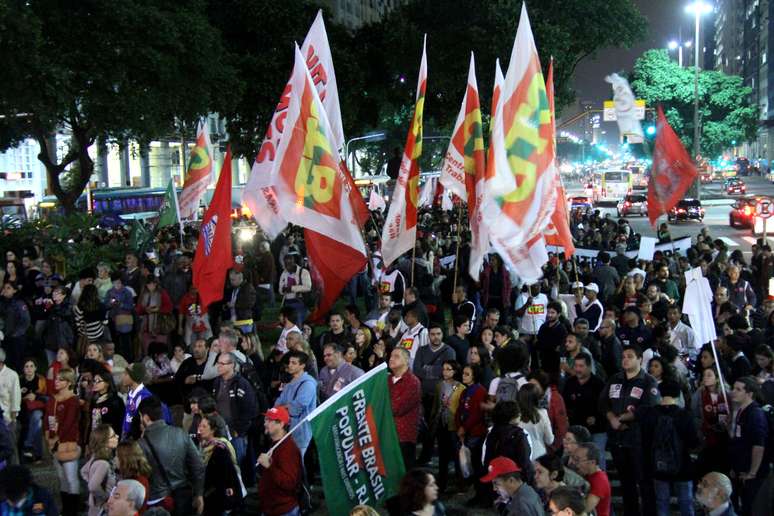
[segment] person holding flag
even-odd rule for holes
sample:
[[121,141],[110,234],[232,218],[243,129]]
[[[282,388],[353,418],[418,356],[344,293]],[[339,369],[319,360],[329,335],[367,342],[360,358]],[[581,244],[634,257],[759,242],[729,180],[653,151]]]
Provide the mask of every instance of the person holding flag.
[[162,204],[159,209],[159,216],[157,224],[157,229],[176,224],[179,224],[181,247],[183,244],[183,228],[180,214],[180,210],[174,180],[170,179]]
[[427,78],[426,37],[425,37],[419,73],[414,111],[411,124],[402,158],[399,175],[393,192],[389,209],[382,231],[382,253],[384,265],[388,267],[404,253],[414,248],[416,242],[417,222],[417,212],[419,193],[419,177],[420,173],[418,160],[422,152],[423,126],[423,115]]
[[179,212],[182,219],[195,219],[200,201],[210,183],[212,172],[212,153],[206,124],[203,119],[198,125],[196,142],[191,152],[189,164],[180,198]]
[[198,243],[193,264],[193,284],[198,290],[203,312],[207,310],[211,303],[222,300],[227,270],[233,265],[231,238],[231,186],[232,182],[231,165],[231,150],[229,145],[227,150],[212,200],[202,220]]

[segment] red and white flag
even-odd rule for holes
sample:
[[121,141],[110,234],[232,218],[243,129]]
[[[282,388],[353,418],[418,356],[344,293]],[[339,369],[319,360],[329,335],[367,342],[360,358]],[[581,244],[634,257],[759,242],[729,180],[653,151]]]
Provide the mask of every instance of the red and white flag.
[[307,67],[307,61],[296,46],[294,69],[290,80],[291,92],[285,121],[286,129],[277,152],[274,184],[282,216],[288,221],[305,228],[305,243],[314,272],[321,282],[322,298],[317,310],[312,316],[313,321],[330,308],[347,282],[357,273],[364,269],[367,260],[365,247],[354,212],[346,191],[347,180],[341,168],[326,111]]
[[371,188],[369,199],[368,209],[372,211],[382,211],[386,208],[386,204],[384,199],[377,190],[375,186]]
[[668,122],[660,105],[657,109],[657,133],[654,146],[652,166],[652,172],[649,180],[648,191],[648,217],[654,228],[659,216],[670,211],[685,194],[698,175],[697,168],[680,140]]
[[540,64],[525,5],[523,3],[521,16],[503,88],[493,120],[492,149],[483,208],[485,216],[489,220],[490,239],[494,248],[506,264],[527,283],[537,281],[542,275],[541,267],[548,260],[543,233],[550,220],[556,201],[556,177],[552,144],[551,116]]
[[400,172],[392,196],[389,209],[382,233],[382,252],[384,264],[388,267],[404,253],[412,249],[416,241],[420,170],[418,160],[422,152],[423,126],[423,115],[427,78],[426,41],[425,37],[418,79],[414,111],[400,167]]
[[222,299],[227,271],[232,267],[233,263],[231,235],[231,193],[232,189],[231,156],[230,145],[227,150],[212,200],[202,220],[199,237],[193,264],[193,284],[198,288],[203,313],[210,304]]
[[471,53],[466,89],[461,108],[454,127],[451,140],[441,169],[440,182],[448,192],[455,194],[466,202],[468,207],[468,218],[471,231],[471,256],[468,273],[477,280],[484,256],[489,248],[488,232],[484,226],[484,219],[480,209],[483,197],[486,169],[483,130],[478,90],[476,80],[474,55]]
[[205,121],[200,121],[197,128],[197,138],[191,153],[188,168],[185,175],[183,187],[179,199],[179,210],[181,219],[195,219],[197,214],[200,201],[210,183],[213,167],[211,146]]
[[[252,212],[257,222],[268,236],[273,240],[286,226],[288,221],[282,216],[273,182],[277,153],[286,125],[287,111],[292,90],[291,80],[285,86],[261,147],[252,168],[250,177],[244,189],[243,198],[248,207]],[[317,15],[303,43],[301,50],[331,125],[331,137],[336,155],[338,160],[345,144],[336,79],[330,48],[321,10]],[[347,192],[350,200],[356,208],[359,219],[363,224],[368,217],[367,206],[347,171]]]
[[[551,221],[546,228],[544,235],[546,244],[550,245],[563,247],[566,258],[575,253],[575,247],[569,225],[566,198],[566,193],[558,170],[556,170],[557,179],[556,186],[557,190],[556,201],[556,206],[551,217]],[[546,81],[546,90],[551,114],[552,136],[553,134],[552,142],[554,161],[556,160],[556,134],[553,72],[553,59],[551,59]]]

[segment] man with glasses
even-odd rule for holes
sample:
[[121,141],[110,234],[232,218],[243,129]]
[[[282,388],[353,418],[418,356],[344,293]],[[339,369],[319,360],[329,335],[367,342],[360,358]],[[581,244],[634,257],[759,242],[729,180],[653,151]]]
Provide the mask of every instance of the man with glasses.
[[607,474],[599,467],[601,452],[594,443],[580,443],[573,454],[573,461],[577,470],[589,484],[589,492],[585,501],[585,508],[588,513],[595,511],[597,516],[609,516],[611,505],[611,488]]
[[237,462],[241,463],[246,453],[247,447],[247,435],[251,424],[257,415],[257,409],[256,394],[250,382],[240,374],[236,356],[231,352],[222,352],[218,357],[216,364],[219,376],[215,380],[213,386],[213,395],[215,399],[218,413],[227,423],[232,437],[231,441],[237,456]]
[[321,401],[324,401],[364,374],[363,370],[345,361],[343,355],[344,350],[337,344],[332,342],[325,345],[323,351],[323,359],[325,363],[325,367],[319,372],[320,395]]
[[526,483],[522,477],[521,468],[512,460],[506,457],[501,456],[493,459],[490,463],[488,469],[488,474],[479,480],[484,483],[492,482],[493,488],[502,503],[500,507],[500,514],[507,516],[544,516],[543,505],[538,495],[533,488]]
[[602,321],[598,332],[600,343],[601,353],[600,364],[608,377],[620,372],[622,355],[622,344],[616,334],[616,322],[612,319],[607,318]]

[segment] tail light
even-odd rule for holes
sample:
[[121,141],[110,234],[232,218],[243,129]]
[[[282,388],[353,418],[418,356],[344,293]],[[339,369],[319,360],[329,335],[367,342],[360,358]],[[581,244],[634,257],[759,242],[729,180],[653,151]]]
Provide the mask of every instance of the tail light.
[[627,207],[631,206],[631,203],[628,201],[627,200],[624,204],[625,207]]
[[687,211],[683,208],[680,208],[676,211],[679,213],[684,213]]

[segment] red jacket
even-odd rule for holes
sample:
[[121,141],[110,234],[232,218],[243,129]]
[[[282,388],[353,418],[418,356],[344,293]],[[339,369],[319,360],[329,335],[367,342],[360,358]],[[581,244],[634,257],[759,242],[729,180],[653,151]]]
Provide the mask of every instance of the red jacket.
[[273,451],[270,467],[261,472],[258,488],[258,495],[262,513],[270,516],[281,515],[289,512],[299,505],[298,492],[302,479],[302,464],[300,451],[293,438],[289,436]]
[[[78,396],[73,396],[62,402],[57,402],[53,395],[48,399],[45,414],[44,427],[51,438],[58,436],[59,441],[63,443],[68,442],[79,442],[79,428],[80,406]],[[49,424],[51,416],[55,416],[57,423],[57,432],[52,431]]]
[[[163,314],[171,314],[173,310],[173,305],[170,297],[168,293],[163,289],[159,289],[160,297],[160,304],[158,313]],[[135,309],[138,315],[143,315],[148,314],[145,306],[141,302],[142,296],[139,296]]]
[[548,448],[554,452],[561,447],[563,439],[569,428],[569,423],[565,404],[563,398],[555,385],[550,385],[550,402],[547,410],[549,418],[555,438],[553,443]]
[[455,416],[457,426],[464,428],[466,437],[481,437],[487,434],[487,429],[484,417],[484,412],[480,404],[485,401],[487,396],[487,392],[485,388],[479,384],[475,384],[466,388],[463,392],[461,396],[458,409]]
[[392,374],[388,378],[388,382],[394,421],[396,426],[399,442],[416,443],[421,411],[421,382],[411,371],[407,370],[396,383]]

